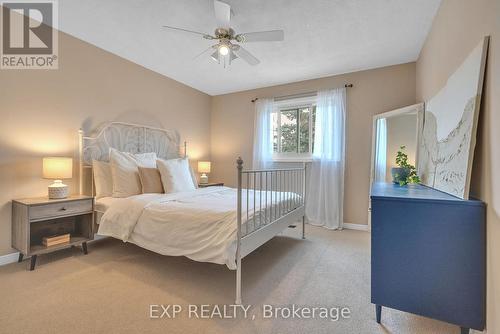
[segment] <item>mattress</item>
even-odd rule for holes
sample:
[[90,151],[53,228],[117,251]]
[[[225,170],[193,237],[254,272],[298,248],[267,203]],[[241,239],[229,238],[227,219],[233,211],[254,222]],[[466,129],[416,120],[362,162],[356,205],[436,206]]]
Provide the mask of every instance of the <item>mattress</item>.
[[[167,194],[147,194],[137,195],[125,198],[100,201],[110,205],[100,221],[98,234],[117,238],[121,240],[134,243],[144,248],[164,255],[175,256],[185,256],[195,261],[208,262],[227,265],[229,269],[235,269],[235,258],[237,226],[236,222],[237,214],[235,209],[238,190],[225,187],[209,187],[188,192]],[[286,207],[291,210],[300,205],[300,197],[290,193],[268,192],[267,197],[265,192],[244,191],[242,201],[245,204],[242,209],[242,232],[246,234],[251,232],[270,222],[271,212]],[[261,211],[260,202],[268,202],[267,211],[264,204]],[[276,199],[271,204],[271,198]]]

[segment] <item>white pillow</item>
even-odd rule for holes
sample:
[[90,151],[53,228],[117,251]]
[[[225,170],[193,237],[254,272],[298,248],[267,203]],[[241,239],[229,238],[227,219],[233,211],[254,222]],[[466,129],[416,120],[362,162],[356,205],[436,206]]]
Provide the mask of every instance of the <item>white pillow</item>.
[[175,159],[165,160],[161,159],[157,160],[157,165],[161,175],[161,178],[165,192],[166,193],[171,193],[194,190],[196,189],[195,184],[192,177],[188,160],[184,158],[185,159]]
[[112,197],[127,197],[143,193],[138,172],[138,166],[152,168],[156,168],[156,161],[157,157],[155,152],[149,153],[136,154],[125,152],[121,152],[112,148],[110,150],[110,161],[113,184],[113,188]]
[[113,186],[111,170],[110,163],[106,162],[94,160],[92,162],[93,169],[93,173],[95,189],[95,194],[97,199],[104,197],[111,197],[113,192]]
[[[192,179],[193,182],[196,189],[198,189],[198,181],[195,173],[193,169],[189,163],[190,166],[189,165],[190,172]],[[189,160],[187,161],[189,162]]]

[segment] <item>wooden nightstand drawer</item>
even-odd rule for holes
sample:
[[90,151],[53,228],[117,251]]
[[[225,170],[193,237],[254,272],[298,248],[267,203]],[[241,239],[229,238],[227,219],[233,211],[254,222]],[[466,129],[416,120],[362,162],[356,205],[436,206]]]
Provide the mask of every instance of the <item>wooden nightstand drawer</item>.
[[31,206],[29,210],[29,220],[39,220],[47,218],[53,218],[61,216],[74,215],[88,213],[93,210],[92,200],[82,200],[78,201],[74,201],[60,202],[50,204]]

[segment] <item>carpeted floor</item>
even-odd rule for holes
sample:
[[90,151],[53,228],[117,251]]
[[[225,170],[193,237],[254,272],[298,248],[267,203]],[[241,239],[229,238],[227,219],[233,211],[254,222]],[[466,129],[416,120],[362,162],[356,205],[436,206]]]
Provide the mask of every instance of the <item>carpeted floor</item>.
[[[268,333],[353,333],[357,334],[394,333],[458,333],[459,328],[444,323],[388,309],[383,310],[383,325],[376,324],[374,308],[370,301],[370,266],[369,233],[357,231],[333,231],[307,226],[307,240],[298,239],[300,228],[286,230],[285,236],[277,237],[243,260],[243,303],[252,305],[248,319],[189,319],[188,304],[217,304],[221,306],[234,303],[234,286],[235,272],[228,270],[225,266],[194,262],[182,257],[165,257],[116,240],[108,239],[97,241],[89,245],[89,254],[85,256],[77,248],[39,257],[37,269],[32,272],[26,271],[29,260],[0,267],[0,333],[7,333]],[[349,307],[351,314],[350,318],[333,321],[325,319],[262,319],[262,304],[269,304],[278,307],[296,305],[314,307]],[[183,310],[175,319],[149,319],[150,304],[180,304]]]

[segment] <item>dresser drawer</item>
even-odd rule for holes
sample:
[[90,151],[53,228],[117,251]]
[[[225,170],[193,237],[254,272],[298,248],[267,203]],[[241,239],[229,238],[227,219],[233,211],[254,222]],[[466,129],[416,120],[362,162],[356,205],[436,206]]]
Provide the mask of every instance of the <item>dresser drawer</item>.
[[30,220],[38,220],[48,218],[54,218],[60,216],[73,215],[87,213],[93,210],[92,202],[91,198],[87,200],[85,200],[66,202],[62,202],[50,204],[35,206],[31,206],[29,210],[29,216]]

